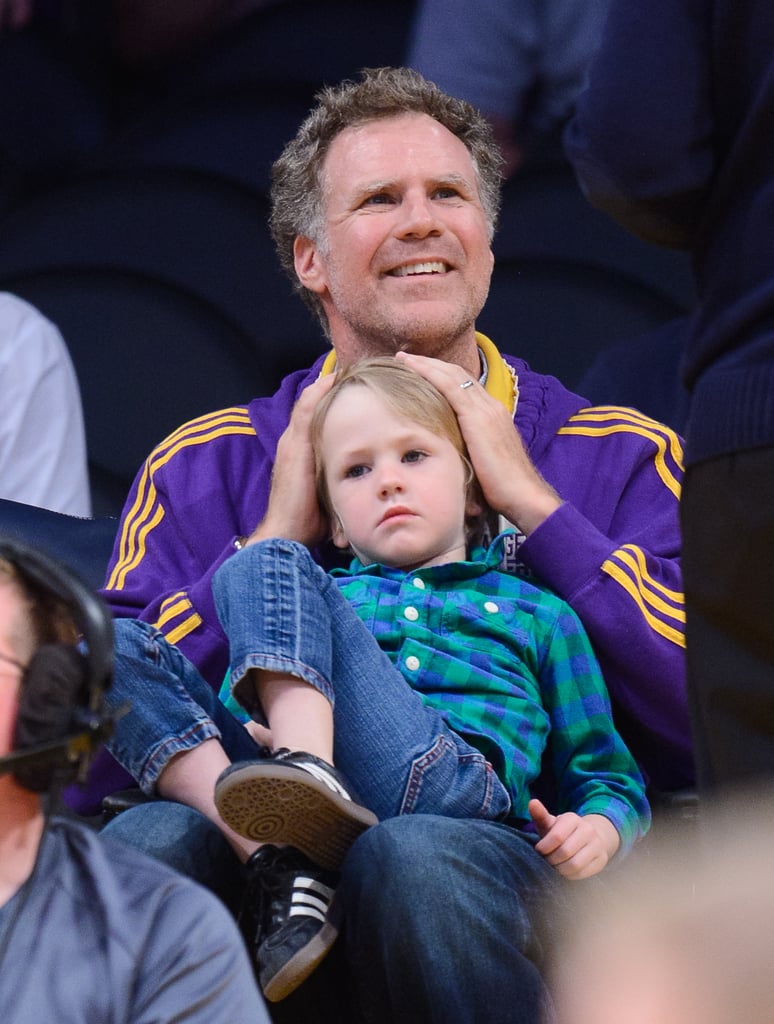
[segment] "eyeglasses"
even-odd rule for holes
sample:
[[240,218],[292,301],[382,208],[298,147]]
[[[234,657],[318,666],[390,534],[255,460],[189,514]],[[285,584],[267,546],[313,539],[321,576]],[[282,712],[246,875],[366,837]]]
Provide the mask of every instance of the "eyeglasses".
[[6,654],[0,653],[0,662],[4,662],[9,664],[20,670],[22,673],[26,671],[27,666],[16,659]]

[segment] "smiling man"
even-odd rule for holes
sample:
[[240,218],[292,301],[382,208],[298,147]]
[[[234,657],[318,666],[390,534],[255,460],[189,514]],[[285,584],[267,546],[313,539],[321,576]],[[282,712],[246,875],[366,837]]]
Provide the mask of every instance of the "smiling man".
[[[108,827],[125,839],[179,865],[214,887],[237,876],[255,850],[220,820],[207,781],[235,760],[262,757],[261,748],[215,698],[235,649],[249,652],[249,634],[217,614],[211,583],[218,568],[246,543],[279,536],[301,542],[328,568],[338,559],[315,493],[310,421],[337,368],[365,355],[395,353],[439,387],[455,409],[486,503],[518,529],[504,566],[530,572],[573,606],[589,633],[606,678],[620,732],[653,785],[674,790],[693,781],[683,674],[683,612],[679,565],[680,441],[670,430],[629,409],[595,408],[513,356],[505,356],[474,327],[489,285],[500,185],[500,157],[487,123],[474,110],[407,69],[379,69],[324,92],[274,167],[271,225],[282,264],[331,337],[332,351],[308,369],[290,375],[274,396],[214,413],[184,425],[155,449],[139,472],[126,504],[105,591],[117,617],[117,691],[134,690],[136,708],[119,722],[111,749],[147,794],[162,798],[122,814]],[[406,814],[381,821],[357,839],[341,869],[335,924],[343,934],[350,983],[345,1009],[337,999],[329,1018],[403,1022],[538,1021],[547,997],[535,960],[533,881],[516,832],[499,822]],[[255,878],[248,868],[251,883],[277,882],[270,914],[330,923],[331,894],[311,908],[308,873]],[[141,713],[154,710],[156,696],[180,684],[199,689],[208,713],[173,723],[177,741],[168,743],[169,723],[156,721],[159,742],[155,742]],[[90,795],[119,784],[106,764]],[[308,983],[313,987],[337,967],[328,958]],[[309,1020],[328,1010],[323,992],[316,992]]]
[[488,293],[493,257],[489,244],[492,232],[479,194],[478,176],[467,147],[443,125],[424,114],[407,115],[347,129],[331,143],[323,174],[327,224],[319,243],[302,236],[295,243],[295,267],[300,283],[319,297],[341,363],[370,354],[391,354],[406,347],[461,364],[471,373],[479,374],[474,324]]

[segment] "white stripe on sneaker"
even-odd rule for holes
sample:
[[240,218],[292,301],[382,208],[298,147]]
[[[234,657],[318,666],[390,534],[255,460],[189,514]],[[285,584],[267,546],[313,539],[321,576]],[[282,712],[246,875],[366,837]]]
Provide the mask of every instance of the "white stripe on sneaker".
[[328,772],[323,768],[317,765],[309,763],[297,763],[293,765],[307,772],[319,781],[345,799],[350,800],[352,799],[344,787]]
[[330,901],[334,893],[334,889],[317,880],[307,876],[298,875],[294,882],[294,887],[305,888],[317,893]]
[[304,905],[299,906],[294,903],[289,910],[288,917],[290,918],[300,916],[314,918],[324,923],[327,915],[316,908]]
[[319,899],[308,893],[294,893],[291,902],[293,906],[309,906],[317,909],[326,914],[329,905],[329,901]]
[[327,913],[333,898],[334,890],[322,883],[308,876],[298,875],[294,881],[288,917],[306,916],[325,922],[327,918]]

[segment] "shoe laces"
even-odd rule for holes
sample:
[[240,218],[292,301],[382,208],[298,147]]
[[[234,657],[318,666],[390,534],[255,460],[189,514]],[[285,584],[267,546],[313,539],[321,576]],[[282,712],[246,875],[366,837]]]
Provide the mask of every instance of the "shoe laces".
[[282,890],[283,882],[283,872],[277,870],[277,866],[284,858],[285,850],[270,844],[266,844],[258,848],[250,857],[246,863],[246,884],[239,916],[239,925],[248,926],[254,933],[255,940],[259,941],[270,920],[272,903]]
[[318,880],[328,888],[333,888],[335,883],[329,876],[324,882],[321,876],[329,874],[311,862],[304,854],[292,847],[278,847],[271,844],[260,846],[246,862],[247,882],[239,920],[252,927],[256,944],[260,943],[261,937],[288,916],[296,878],[302,874]]

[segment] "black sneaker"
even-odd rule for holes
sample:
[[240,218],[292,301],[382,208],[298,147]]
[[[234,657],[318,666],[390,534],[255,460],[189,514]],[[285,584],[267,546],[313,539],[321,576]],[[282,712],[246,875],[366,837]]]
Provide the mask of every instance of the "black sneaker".
[[308,753],[282,750],[265,760],[235,763],[224,770],[217,781],[214,796],[218,811],[224,822],[238,834],[262,843],[285,843],[302,851],[316,863],[329,870],[337,870],[355,839],[365,830],[378,822],[375,815],[353,799],[340,773],[327,762]]
[[247,886],[240,924],[252,951],[260,985],[267,1000],[276,1002],[286,997],[313,972],[331,948],[338,934],[338,926],[334,914],[336,875],[313,864],[298,850],[265,845],[256,851],[246,863]]

